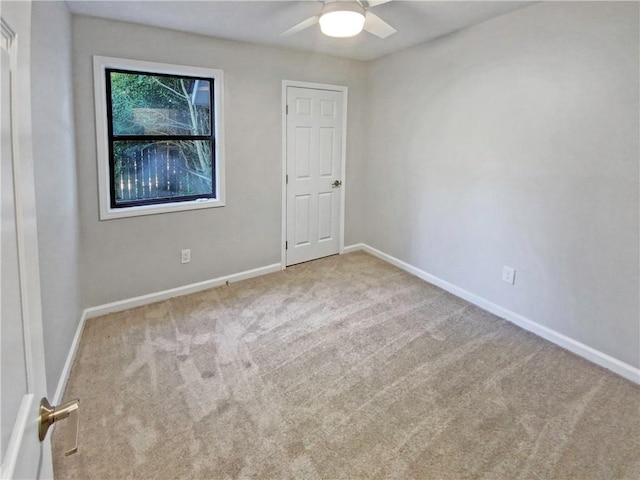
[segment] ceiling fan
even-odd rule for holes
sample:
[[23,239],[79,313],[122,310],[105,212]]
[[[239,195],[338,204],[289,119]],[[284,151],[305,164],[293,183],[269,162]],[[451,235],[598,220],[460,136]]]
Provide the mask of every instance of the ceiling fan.
[[342,38],[354,36],[364,30],[382,39],[386,38],[396,32],[394,28],[368,9],[386,3],[392,0],[372,0],[368,1],[360,0],[348,1],[330,0],[324,2],[319,13],[282,32],[280,36],[286,36],[294,34],[319,23],[321,30],[325,35]]

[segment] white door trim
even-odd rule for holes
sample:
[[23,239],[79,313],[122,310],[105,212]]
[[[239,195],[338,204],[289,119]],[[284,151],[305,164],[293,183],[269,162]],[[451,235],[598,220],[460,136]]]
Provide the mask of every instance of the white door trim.
[[32,406],[34,394],[27,394],[23,396],[20,406],[6,451],[4,462],[0,466],[0,479],[12,479],[19,458],[23,440],[28,427],[29,416],[32,410]]
[[287,115],[286,111],[287,101],[287,87],[293,87],[342,92],[343,96],[342,141],[342,162],[341,171],[342,187],[340,190],[340,222],[339,245],[339,254],[344,254],[344,248],[345,210],[346,169],[347,113],[348,109],[348,87],[338,85],[304,82],[288,80],[282,80],[282,162],[281,183],[282,201],[281,234],[281,267],[284,271],[286,267],[286,251],[285,244],[287,237],[287,187],[286,183],[287,165]]

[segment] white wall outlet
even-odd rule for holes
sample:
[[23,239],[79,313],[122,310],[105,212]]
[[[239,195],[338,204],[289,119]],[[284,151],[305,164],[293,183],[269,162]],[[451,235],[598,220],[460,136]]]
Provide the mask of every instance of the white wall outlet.
[[503,272],[502,277],[503,281],[509,284],[514,285],[515,281],[515,269],[511,267],[505,266],[503,266]]
[[191,251],[190,249],[186,249],[181,251],[181,264],[190,263],[191,259]]

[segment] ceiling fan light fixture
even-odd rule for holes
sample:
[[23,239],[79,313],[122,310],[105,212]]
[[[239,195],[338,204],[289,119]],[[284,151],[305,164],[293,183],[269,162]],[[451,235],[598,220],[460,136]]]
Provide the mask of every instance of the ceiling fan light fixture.
[[364,10],[358,3],[336,2],[325,4],[319,20],[320,26],[322,33],[328,36],[342,38],[351,37],[360,33],[363,29],[365,20]]

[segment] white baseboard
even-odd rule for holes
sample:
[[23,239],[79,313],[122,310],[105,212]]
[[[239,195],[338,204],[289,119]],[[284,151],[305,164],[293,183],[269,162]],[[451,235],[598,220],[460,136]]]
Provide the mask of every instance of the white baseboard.
[[362,243],[345,247],[345,253],[362,250],[426,281],[441,288],[510,322],[586,359],[619,375],[635,383],[640,385],[640,369],[639,369],[584,344],[556,331],[531,320],[437,277],[368,245]]
[[62,371],[60,377],[55,393],[51,402],[52,405],[58,405],[62,403],[62,399],[71,370],[79,344],[87,317],[85,309],[81,316],[66,360]]
[[343,251],[344,253],[345,254],[350,253],[355,251],[364,250],[365,248],[365,244],[363,243],[359,243],[351,245],[344,247]]
[[281,263],[274,264],[242,272],[191,284],[184,286],[144,295],[89,308],[84,311],[86,318],[91,318],[107,314],[150,304],[165,300],[170,298],[189,294],[224,285],[227,281],[231,283],[275,272],[281,271]]
[[154,303],[174,297],[193,293],[224,285],[227,281],[231,283],[275,272],[281,271],[281,263],[271,265],[187,285],[180,287],[118,301],[85,309],[82,314],[64,366],[52,402],[53,406],[61,403],[62,399],[83,331],[87,319]]

